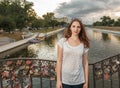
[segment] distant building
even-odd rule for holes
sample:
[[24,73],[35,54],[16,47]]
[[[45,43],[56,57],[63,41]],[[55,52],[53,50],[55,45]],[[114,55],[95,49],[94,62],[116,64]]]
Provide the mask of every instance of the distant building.
[[57,18],[55,19],[59,22],[64,22],[68,23],[68,18],[67,17],[63,17],[61,18]]

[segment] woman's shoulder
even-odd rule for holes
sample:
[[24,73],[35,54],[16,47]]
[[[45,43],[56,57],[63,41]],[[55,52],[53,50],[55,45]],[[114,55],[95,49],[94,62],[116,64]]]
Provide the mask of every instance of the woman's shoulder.
[[58,41],[58,45],[61,47],[63,47],[64,44],[66,40],[66,38],[60,38]]
[[64,37],[63,37],[58,41],[63,42],[65,42],[67,39]]

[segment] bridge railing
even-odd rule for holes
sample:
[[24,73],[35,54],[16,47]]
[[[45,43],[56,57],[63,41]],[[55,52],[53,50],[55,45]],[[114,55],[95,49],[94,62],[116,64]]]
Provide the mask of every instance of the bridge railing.
[[90,79],[89,84],[89,88],[120,88],[120,54],[110,57],[107,58],[101,61],[91,64],[89,64],[90,69],[89,73],[90,71],[89,81]]
[[[10,58],[12,59],[8,59],[0,60],[0,88],[56,88],[56,73],[55,69],[56,65],[56,61],[51,60],[47,60],[31,58]],[[112,57],[107,58],[101,61],[91,64],[89,64],[89,88],[120,88],[120,54]]]
[[[1,60],[0,61],[0,88],[34,88],[32,87],[37,88],[45,88],[42,86],[45,86],[43,82],[41,81],[49,80],[49,84],[47,88],[53,88],[52,85],[52,80],[55,80],[55,69],[56,61],[43,60],[39,59],[33,59],[23,58],[25,59],[15,58],[17,59]],[[38,79],[35,80],[35,78],[40,78],[38,84]],[[39,85],[39,87],[36,86]]]

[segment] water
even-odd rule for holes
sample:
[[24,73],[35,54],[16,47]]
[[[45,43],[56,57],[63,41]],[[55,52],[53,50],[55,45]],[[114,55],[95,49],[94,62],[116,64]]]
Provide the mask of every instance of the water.
[[[100,32],[96,31],[95,31],[90,28],[86,28],[87,34],[90,40],[90,48],[88,56],[89,58],[89,63],[93,63],[101,60],[106,58],[120,53],[120,35],[117,35],[109,33],[107,34],[108,33],[103,33],[99,31]],[[57,41],[63,36],[62,34],[64,33],[60,32],[62,33],[58,33],[58,34],[51,37],[47,39],[39,44],[33,45],[36,46],[36,45],[39,47],[33,49],[35,49],[34,55],[35,54],[37,58],[43,59],[56,60],[57,58]]]
[[96,62],[106,58],[120,53],[120,35],[117,35],[109,33],[108,34],[106,33],[99,32],[91,30],[91,28],[86,28],[88,29],[87,32],[88,35],[91,41],[90,42],[91,48],[90,46],[89,57],[89,62]]

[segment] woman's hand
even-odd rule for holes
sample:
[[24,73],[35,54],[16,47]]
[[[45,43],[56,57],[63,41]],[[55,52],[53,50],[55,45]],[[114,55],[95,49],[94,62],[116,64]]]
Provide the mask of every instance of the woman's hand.
[[61,81],[57,81],[56,88],[62,88],[62,82]]
[[84,83],[83,88],[88,88],[88,84],[86,83]]

